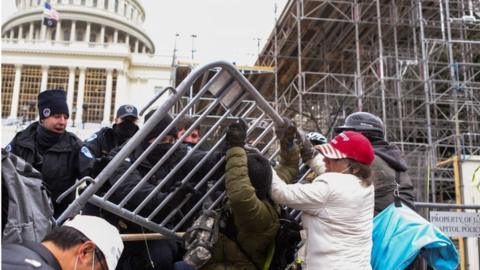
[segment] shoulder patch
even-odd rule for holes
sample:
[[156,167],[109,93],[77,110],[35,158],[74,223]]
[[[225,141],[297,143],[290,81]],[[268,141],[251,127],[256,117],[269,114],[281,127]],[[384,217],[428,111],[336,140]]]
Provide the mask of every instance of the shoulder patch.
[[11,152],[12,151],[12,147],[11,144],[8,144],[5,148],[5,149],[7,152]]
[[35,268],[40,268],[42,265],[42,263],[34,259],[30,259],[26,258],[25,260],[24,258],[24,261]]
[[94,140],[98,137],[96,133],[92,134],[88,139],[87,137],[86,142],[90,142]]
[[92,154],[86,146],[83,146],[81,149],[81,153],[88,158],[91,159],[93,158],[93,155]]

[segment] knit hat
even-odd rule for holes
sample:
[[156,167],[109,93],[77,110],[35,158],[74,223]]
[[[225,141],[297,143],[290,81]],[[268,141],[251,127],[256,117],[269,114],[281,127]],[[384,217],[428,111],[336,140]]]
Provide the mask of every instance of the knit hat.
[[374,159],[374,152],[373,147],[369,141],[365,136],[358,132],[352,131],[344,131],[338,135],[327,144],[319,145],[314,147],[321,152],[323,156],[332,159],[337,159],[350,158],[359,162],[366,165],[371,165]]
[[117,264],[124,247],[122,240],[119,233],[118,229],[103,219],[98,217],[85,215],[77,215],[74,219],[66,221],[62,226],[72,227],[82,233],[98,247],[105,257],[106,262],[109,270],[114,270]]
[[69,118],[69,111],[66,100],[66,95],[65,91],[61,90],[48,90],[41,92],[38,96],[38,107],[39,115],[40,119],[44,119],[57,114],[66,114]]
[[118,118],[122,119],[126,117],[132,117],[136,119],[138,119],[138,112],[136,107],[132,105],[128,104],[126,104],[119,107],[116,113],[116,118]]
[[252,184],[256,191],[256,194],[259,199],[264,200],[270,198],[270,193],[272,182],[272,169],[269,161],[263,156],[259,153],[251,152],[247,154],[248,175]]
[[[168,126],[173,120],[173,118],[167,113],[159,122],[148,135],[145,140],[150,140],[159,136]],[[169,131],[167,134],[176,137],[177,135],[178,130],[174,125]],[[151,116],[157,111],[153,110],[146,114],[145,116],[145,124]]]

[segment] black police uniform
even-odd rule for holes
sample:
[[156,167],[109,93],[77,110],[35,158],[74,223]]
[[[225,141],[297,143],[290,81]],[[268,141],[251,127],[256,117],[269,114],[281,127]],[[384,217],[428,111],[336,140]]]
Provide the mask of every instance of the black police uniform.
[[25,242],[22,244],[7,244],[3,245],[2,250],[2,270],[29,270],[33,269],[40,270],[62,270],[62,269],[58,261],[50,251],[46,247],[39,243],[31,242]]
[[54,207],[54,216],[58,217],[74,199],[74,194],[72,193],[59,204],[55,202],[58,196],[72,186],[76,180],[88,175],[93,163],[93,157],[88,149],[84,147],[82,141],[74,134],[66,131],[60,138],[58,142],[41,154],[36,140],[37,129],[40,122],[34,122],[24,130],[16,134],[13,140],[7,145],[5,149],[22,158],[42,173],[43,180],[48,190],[50,191]]

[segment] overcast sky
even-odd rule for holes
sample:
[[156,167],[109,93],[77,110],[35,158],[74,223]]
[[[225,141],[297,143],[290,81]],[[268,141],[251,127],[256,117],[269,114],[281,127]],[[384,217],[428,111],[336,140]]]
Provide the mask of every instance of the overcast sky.
[[[192,43],[192,34],[198,37],[193,39],[194,55],[195,61],[202,63],[218,60],[224,60],[241,64],[252,65],[257,57],[258,49],[258,39],[260,39],[260,50],[273,29],[275,18],[275,3],[277,7],[277,18],[288,0],[154,0],[140,0],[144,7],[146,14],[145,30],[154,42],[156,47],[156,54],[172,56],[176,33],[178,33],[177,42],[177,54],[182,59],[191,59]],[[2,0],[2,23],[16,11],[15,0]]]

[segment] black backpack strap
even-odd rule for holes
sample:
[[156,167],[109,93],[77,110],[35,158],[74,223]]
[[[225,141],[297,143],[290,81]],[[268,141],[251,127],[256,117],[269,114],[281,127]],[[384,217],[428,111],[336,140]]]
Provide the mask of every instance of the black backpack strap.
[[49,250],[40,243],[28,241],[25,241],[22,245],[28,248],[33,251],[39,255],[47,262],[49,266],[53,267],[56,270],[62,270],[62,269],[58,261]]

